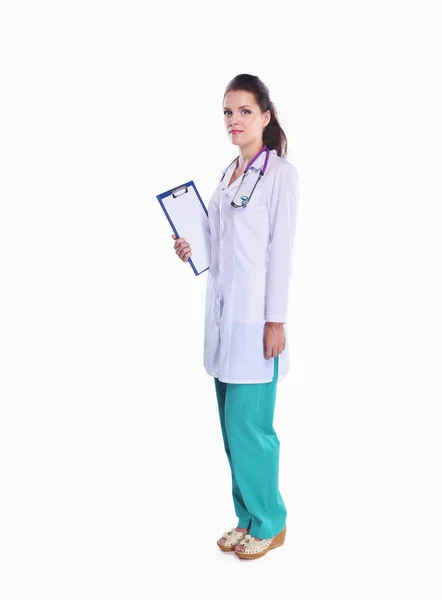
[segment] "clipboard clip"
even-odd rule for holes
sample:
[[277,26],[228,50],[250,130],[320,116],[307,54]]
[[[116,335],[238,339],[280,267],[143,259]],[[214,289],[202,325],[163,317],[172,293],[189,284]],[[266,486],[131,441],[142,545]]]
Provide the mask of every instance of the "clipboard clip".
[[187,186],[181,186],[179,187],[174,189],[171,193],[174,199],[186,193],[188,193],[188,189]]

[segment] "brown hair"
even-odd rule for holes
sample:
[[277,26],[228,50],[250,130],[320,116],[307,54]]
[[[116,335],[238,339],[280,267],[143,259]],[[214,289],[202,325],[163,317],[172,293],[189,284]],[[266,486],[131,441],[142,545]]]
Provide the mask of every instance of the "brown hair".
[[278,121],[276,109],[270,98],[269,91],[266,85],[256,76],[248,74],[239,74],[230,81],[225,90],[224,95],[231,91],[248,91],[253,93],[256,101],[263,113],[270,109],[271,119],[263,131],[263,142],[270,150],[276,149],[278,156],[285,158],[287,154],[287,139],[283,130]]

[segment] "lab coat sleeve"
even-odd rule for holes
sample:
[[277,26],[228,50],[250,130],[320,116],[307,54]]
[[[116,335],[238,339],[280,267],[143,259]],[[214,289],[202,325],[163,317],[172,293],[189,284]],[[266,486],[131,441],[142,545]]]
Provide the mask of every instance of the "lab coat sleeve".
[[279,322],[286,323],[287,319],[288,298],[290,281],[292,272],[292,252],[297,218],[299,195],[299,181],[297,169],[290,163],[286,163],[276,172],[273,188],[269,199],[270,247],[270,255],[267,267],[266,282],[266,294],[265,317],[266,322]]

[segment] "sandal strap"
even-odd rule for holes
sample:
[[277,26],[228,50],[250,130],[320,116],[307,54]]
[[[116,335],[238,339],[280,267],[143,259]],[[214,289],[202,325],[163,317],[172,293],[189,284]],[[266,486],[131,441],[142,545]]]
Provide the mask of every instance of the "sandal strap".
[[240,541],[244,538],[245,534],[244,532],[236,531],[236,528],[233,528],[228,531],[224,533],[222,537],[226,538],[226,544],[228,544],[237,545],[239,541]]
[[261,540],[257,540],[252,536],[248,534],[240,544],[245,547],[244,553],[255,553],[260,552],[266,549],[270,544],[273,538],[265,539]]
[[247,534],[243,540],[244,544],[247,544],[253,541],[254,541],[254,537],[249,534]]

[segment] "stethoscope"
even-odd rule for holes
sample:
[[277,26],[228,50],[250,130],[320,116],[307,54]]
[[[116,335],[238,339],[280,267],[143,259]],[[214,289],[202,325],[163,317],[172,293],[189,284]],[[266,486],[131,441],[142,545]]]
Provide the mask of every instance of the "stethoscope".
[[[262,149],[255,155],[247,165],[245,169],[240,183],[231,202],[231,206],[235,208],[245,208],[248,204],[250,200],[258,182],[264,174],[266,170],[269,158],[270,151],[266,144]],[[249,196],[241,196],[241,204],[236,204],[235,200],[240,188],[243,183],[244,178],[248,172],[249,168],[253,163],[261,154],[264,150],[266,152],[266,156],[264,164],[262,168],[260,169],[259,176]],[[236,157],[229,165],[226,169],[220,181],[221,182],[224,178],[225,174],[229,168],[240,157]]]

